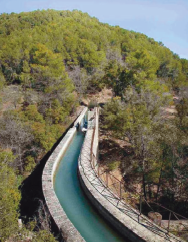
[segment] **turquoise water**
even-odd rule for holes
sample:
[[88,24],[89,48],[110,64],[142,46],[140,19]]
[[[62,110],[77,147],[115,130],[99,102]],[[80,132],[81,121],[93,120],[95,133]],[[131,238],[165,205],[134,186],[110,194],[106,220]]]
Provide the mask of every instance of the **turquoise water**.
[[62,206],[68,217],[77,229],[87,242],[128,242],[128,240],[124,238],[120,235],[104,220],[100,216],[94,209],[89,202],[82,191],[78,180],[77,173],[78,159],[81,147],[83,143],[84,137],[84,133],[78,132],[73,139],[62,160],[57,171],[55,179],[55,191],[58,198]]

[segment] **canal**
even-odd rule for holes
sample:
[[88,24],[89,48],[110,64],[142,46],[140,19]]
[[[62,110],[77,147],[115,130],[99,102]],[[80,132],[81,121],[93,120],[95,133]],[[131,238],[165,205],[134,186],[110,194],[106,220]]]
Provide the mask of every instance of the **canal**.
[[71,142],[62,159],[56,173],[54,184],[55,191],[58,198],[62,207],[66,213],[68,217],[85,240],[87,242],[129,242],[129,240],[124,238],[109,225],[96,211],[90,203],[83,192],[80,186],[77,174],[78,159],[85,136],[82,132],[78,131]]

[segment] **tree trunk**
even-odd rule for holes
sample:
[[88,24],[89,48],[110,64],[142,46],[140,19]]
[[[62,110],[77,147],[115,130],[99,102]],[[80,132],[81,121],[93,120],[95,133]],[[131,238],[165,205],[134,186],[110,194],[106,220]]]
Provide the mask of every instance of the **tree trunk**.
[[145,175],[144,170],[143,173],[143,193],[146,200],[147,200],[146,189]]
[[162,167],[161,167],[159,181],[157,190],[156,201],[157,203],[158,199],[159,190],[161,183],[162,171]]

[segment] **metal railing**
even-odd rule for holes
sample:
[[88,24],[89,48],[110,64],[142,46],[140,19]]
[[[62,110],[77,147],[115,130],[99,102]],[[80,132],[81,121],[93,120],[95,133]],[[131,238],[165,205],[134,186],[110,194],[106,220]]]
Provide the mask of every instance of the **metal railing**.
[[[182,233],[187,232],[188,232],[188,219],[185,217],[167,208],[156,202],[152,201],[152,204],[147,201],[143,195],[143,194],[139,193],[134,190],[133,189],[131,194],[130,189],[129,187],[129,192],[126,192],[125,187],[125,181],[121,181],[108,171],[103,169],[104,168],[100,166],[99,162],[98,165],[94,167],[98,169],[96,173],[99,179],[101,179],[108,188],[122,201],[131,205],[131,202],[135,203],[135,200],[140,202],[139,203],[139,210],[140,215],[144,214],[143,209],[143,204],[147,206],[152,212],[157,212],[161,214],[166,213],[168,213],[168,222],[166,227],[164,222],[162,222],[160,226],[164,229],[167,230],[167,233],[171,232],[173,233],[177,233],[178,236],[181,236]],[[177,229],[171,228],[174,225],[172,224],[175,220],[180,222],[178,227],[177,225]],[[156,205],[154,209],[152,205]],[[138,209],[137,206],[133,208]],[[139,222],[139,218],[138,216],[138,220]],[[187,224],[185,223],[187,220]]]
[[[178,233],[175,235],[181,236],[182,232],[188,231],[188,227],[184,224],[183,224],[181,219],[188,221],[188,219],[181,215],[165,207],[160,204],[153,202],[152,203],[159,207],[158,211],[164,210],[169,213],[168,225],[167,228],[161,225],[160,226],[156,224],[143,214],[142,206],[144,202],[148,206],[151,211],[155,211],[142,194],[134,191],[134,198],[136,195],[136,199],[139,200],[139,209],[130,205],[127,201],[133,199],[131,193],[126,193],[129,194],[125,199],[125,181],[117,179],[112,173],[102,167],[98,161],[98,158],[94,155],[93,148],[94,144],[94,140],[98,127],[98,122],[99,110],[97,107],[94,113],[94,125],[89,129],[93,129],[91,140],[90,153],[90,163],[91,163],[90,167],[87,167],[87,171],[93,172],[94,176],[93,180],[88,180],[95,189],[99,191],[102,196],[104,197],[112,204],[122,212],[124,213],[140,224],[162,237],[164,237],[169,241],[173,240],[174,241],[181,242],[182,240],[177,238],[174,234],[168,232]],[[180,221],[181,225],[185,229],[177,230],[170,230],[170,226],[171,224],[172,218],[176,218],[177,221]],[[80,163],[84,172],[84,168],[81,161]],[[108,191],[108,194],[104,193],[104,191]],[[98,180],[96,186],[96,179]]]

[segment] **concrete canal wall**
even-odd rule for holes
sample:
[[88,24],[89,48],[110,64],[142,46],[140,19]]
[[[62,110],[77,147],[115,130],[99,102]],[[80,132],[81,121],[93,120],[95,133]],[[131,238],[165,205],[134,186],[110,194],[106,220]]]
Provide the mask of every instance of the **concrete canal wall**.
[[87,111],[87,108],[84,108],[77,120],[74,123],[74,127],[69,129],[69,130],[65,136],[61,141],[52,154],[48,160],[43,171],[42,180],[42,184],[43,192],[47,206],[53,219],[57,225],[59,229],[62,234],[63,238],[65,238],[67,242],[83,242],[85,241],[68,218],[66,214],[61,206],[57,197],[54,190],[54,177],[59,163],[70,143],[76,133],[76,126],[78,122],[80,125]]

